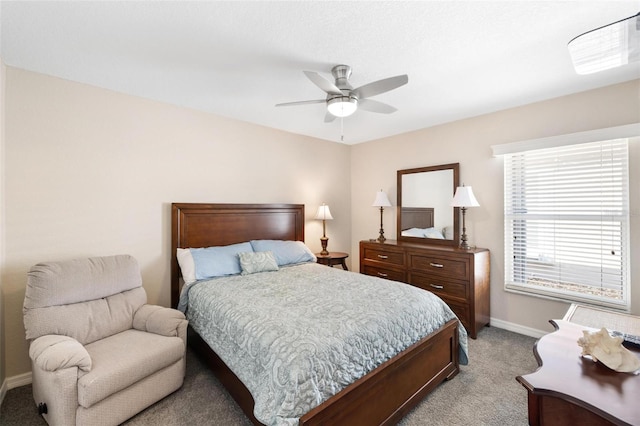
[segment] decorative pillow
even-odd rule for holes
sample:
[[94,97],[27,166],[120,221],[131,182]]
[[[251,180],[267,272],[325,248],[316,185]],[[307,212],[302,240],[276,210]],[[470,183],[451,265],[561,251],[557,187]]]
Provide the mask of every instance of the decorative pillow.
[[251,274],[259,272],[276,271],[279,269],[276,259],[271,251],[264,252],[243,252],[238,254],[242,271],[241,274],[244,275]]
[[299,241],[271,240],[252,240],[251,243],[254,252],[258,252],[271,251],[276,259],[278,266],[289,265],[310,262],[316,262],[316,257],[313,253],[303,242]]
[[182,273],[185,284],[190,284],[195,281],[210,278],[229,275],[235,275],[241,273],[241,269],[238,254],[242,252],[249,252],[253,251],[251,244],[247,242],[225,246],[221,246],[201,248],[178,249],[177,257]]

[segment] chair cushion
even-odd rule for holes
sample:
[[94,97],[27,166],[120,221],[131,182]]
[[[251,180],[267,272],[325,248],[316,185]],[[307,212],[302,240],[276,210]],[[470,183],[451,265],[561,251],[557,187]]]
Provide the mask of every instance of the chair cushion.
[[103,298],[111,295],[142,286],[142,280],[137,261],[131,255],[118,255],[114,256],[88,258],[59,262],[48,262],[40,263],[32,267],[28,274],[27,284],[24,303],[24,308],[28,309],[71,304]]
[[90,372],[79,372],[78,389],[78,404],[87,408],[107,397],[128,387],[146,377],[176,362],[185,355],[185,349],[184,342],[178,337],[168,337],[142,331],[131,329],[92,343],[85,347],[92,360],[92,368]]
[[146,302],[146,294],[142,286],[140,271],[137,261],[130,255],[111,256],[77,259],[68,261],[40,263],[32,267],[28,274],[23,309],[24,322],[27,339],[35,339],[46,334],[59,334],[73,337],[81,343],[86,344],[131,328],[133,321],[133,313]]
[[147,302],[146,293],[141,286],[130,290],[100,299],[74,304],[28,309],[24,310],[24,324],[27,339],[35,339],[41,336],[51,334],[64,335],[72,337],[84,345],[88,344],[123,331],[132,328],[134,315],[137,310]]

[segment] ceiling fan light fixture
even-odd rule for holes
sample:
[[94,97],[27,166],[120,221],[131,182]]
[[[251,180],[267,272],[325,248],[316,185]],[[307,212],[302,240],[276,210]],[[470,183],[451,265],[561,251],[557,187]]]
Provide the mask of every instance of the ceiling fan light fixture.
[[357,98],[350,96],[339,96],[329,100],[327,103],[327,110],[333,115],[337,117],[346,117],[352,115],[356,111],[357,107]]
[[640,13],[630,17],[584,33],[574,38],[567,44],[576,72],[581,75],[590,74],[636,62],[640,60]]

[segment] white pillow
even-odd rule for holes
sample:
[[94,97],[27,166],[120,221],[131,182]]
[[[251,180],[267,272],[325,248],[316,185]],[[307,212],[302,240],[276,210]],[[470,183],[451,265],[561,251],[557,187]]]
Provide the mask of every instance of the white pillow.
[[188,285],[196,281],[195,274],[195,265],[189,249],[177,248],[177,258],[185,285]]
[[443,228],[442,233],[446,239],[452,240],[453,238],[453,230],[451,226],[447,226]]

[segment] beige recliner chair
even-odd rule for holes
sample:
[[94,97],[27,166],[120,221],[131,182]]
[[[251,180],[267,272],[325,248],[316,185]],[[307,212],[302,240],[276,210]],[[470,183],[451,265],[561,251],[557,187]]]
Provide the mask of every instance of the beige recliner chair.
[[148,304],[137,261],[127,254],[59,262],[39,263],[29,271],[23,310],[26,337],[30,342],[29,355],[32,361],[33,395],[40,412],[50,425],[117,425],[181,387],[185,375],[186,334],[187,322],[183,314],[176,310]]

